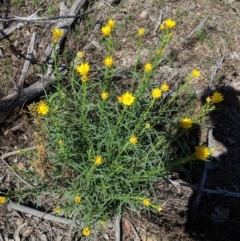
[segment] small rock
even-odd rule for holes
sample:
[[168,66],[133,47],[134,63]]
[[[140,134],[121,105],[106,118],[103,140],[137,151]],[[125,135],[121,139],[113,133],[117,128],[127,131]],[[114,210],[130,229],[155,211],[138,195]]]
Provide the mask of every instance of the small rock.
[[142,13],[138,16],[142,19],[145,19],[147,17],[148,13],[145,11],[141,12]]

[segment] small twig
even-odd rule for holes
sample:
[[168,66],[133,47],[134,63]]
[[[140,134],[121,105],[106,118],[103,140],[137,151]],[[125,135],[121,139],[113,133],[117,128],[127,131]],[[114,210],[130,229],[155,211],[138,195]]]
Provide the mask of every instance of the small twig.
[[0,241],[4,241],[4,239],[0,230]]
[[128,218],[123,218],[127,220],[131,227],[135,235],[136,239],[136,241],[141,241],[140,237],[135,227],[130,221]]
[[119,241],[123,240],[122,239],[121,234],[121,226],[120,228],[121,220],[121,216],[116,216],[114,223],[115,233],[116,239],[114,240]]
[[74,221],[70,219],[63,218],[54,216],[55,215],[47,214],[45,213],[28,207],[12,202],[10,202],[7,206],[8,208],[13,209],[18,211],[23,212],[27,214],[32,215],[39,218],[46,220],[60,223],[69,225],[73,225],[74,223]]
[[[75,18],[81,17],[85,15],[89,14],[93,12],[93,10],[91,10],[89,11],[81,14],[75,15],[69,15],[61,16],[43,17],[30,16],[28,17],[14,17],[4,18],[0,18],[0,22],[12,22],[16,21],[27,22],[38,22],[36,23],[43,22],[52,22],[50,23],[56,22],[60,19]],[[48,21],[50,20],[57,20],[55,21]]]
[[198,31],[203,27],[206,22],[208,18],[209,17],[205,17],[198,25],[195,29],[190,32],[190,34],[188,34],[186,38],[189,39],[191,38],[194,33]]
[[100,0],[101,2],[107,5],[112,8],[115,8],[112,6],[110,6],[112,5],[107,2],[103,0]]
[[0,40],[6,37],[11,34],[17,29],[19,29],[19,28],[24,26],[24,24],[22,23],[18,23],[18,24],[12,27],[6,28],[8,29],[0,30]]
[[13,155],[18,154],[22,151],[27,151],[36,149],[35,145],[34,147],[31,147],[23,149],[10,152],[3,154],[2,155],[2,159],[4,159],[8,157]]

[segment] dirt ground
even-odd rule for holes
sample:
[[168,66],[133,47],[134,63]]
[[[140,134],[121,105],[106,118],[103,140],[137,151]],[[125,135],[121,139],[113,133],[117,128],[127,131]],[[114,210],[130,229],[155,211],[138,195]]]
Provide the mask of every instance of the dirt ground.
[[[210,78],[217,66],[217,71],[210,87],[216,88],[224,94],[224,102],[219,105],[219,109],[209,116],[206,121],[209,126],[202,126],[199,134],[200,144],[207,142],[207,130],[210,125],[214,125],[212,145],[215,149],[214,157],[208,172],[204,188],[211,191],[203,191],[197,210],[193,210],[197,189],[200,183],[204,166],[200,164],[189,170],[188,176],[181,173],[174,173],[170,178],[172,183],[160,182],[156,184],[157,193],[159,202],[163,203],[163,212],[159,215],[152,213],[135,213],[130,210],[124,216],[122,220],[123,240],[161,241],[193,241],[197,240],[212,241],[239,240],[240,230],[240,129],[240,76],[240,2],[236,0],[180,0],[97,0],[87,2],[84,11],[93,10],[95,11],[82,19],[77,19],[68,34],[61,52],[60,62],[65,64],[69,63],[78,50],[84,50],[87,58],[94,67],[101,61],[104,50],[99,41],[100,37],[100,28],[109,18],[113,18],[117,24],[117,29],[115,33],[117,68],[121,73],[126,73],[135,64],[136,50],[136,34],[138,28],[145,28],[147,33],[144,39],[143,50],[141,54],[141,62],[146,62],[150,59],[151,51],[158,42],[157,37],[158,27],[161,21],[167,18],[174,18],[177,22],[177,27],[174,31],[173,38],[165,53],[165,58],[158,71],[158,77],[172,85],[194,68],[201,69],[201,76],[198,80],[191,83],[199,99],[199,104],[207,89]],[[0,38],[0,99],[10,94],[17,85],[23,66],[29,42],[33,32],[38,33],[33,53],[34,57],[24,83],[24,88],[39,80],[39,75],[45,71],[45,61],[44,52],[51,39],[51,29],[54,25],[43,23],[24,23],[24,25],[5,38]],[[5,205],[0,205],[0,241],[18,240],[52,240],[56,241],[73,240],[85,240],[78,237],[78,228],[44,220],[9,208]],[[26,106],[20,106],[11,111],[0,112],[0,149],[1,155],[20,149],[34,146],[33,133],[33,127]],[[0,0],[0,17],[28,16],[39,10],[39,16],[58,16],[60,0]],[[0,194],[9,189],[18,187],[20,179],[11,170],[11,166],[16,164],[20,167],[24,160],[21,156],[13,155],[0,161]],[[113,223],[109,223],[101,234],[94,234],[91,240],[115,240]],[[19,22],[0,22],[0,37],[3,30],[16,25]],[[35,207],[28,203],[20,203],[47,213],[47,204],[40,207]],[[200,23],[204,23],[200,30],[194,31]],[[67,0],[66,3],[69,8],[74,1]],[[222,195],[220,191],[227,191],[229,195]],[[211,193],[212,189],[218,193]],[[222,63],[217,65],[222,58]]]

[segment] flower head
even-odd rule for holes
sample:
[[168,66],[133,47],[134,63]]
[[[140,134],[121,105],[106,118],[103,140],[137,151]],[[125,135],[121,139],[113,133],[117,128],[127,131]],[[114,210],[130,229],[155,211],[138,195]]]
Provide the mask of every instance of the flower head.
[[200,71],[196,69],[193,69],[191,73],[191,76],[195,78],[199,77],[200,75]]
[[165,25],[163,21],[162,25],[161,23],[159,29],[162,30],[166,29],[165,28]]
[[79,74],[83,76],[87,76],[90,70],[90,66],[89,63],[85,62],[87,63],[81,63],[80,65],[76,66],[76,70]]
[[60,213],[61,211],[61,210],[60,206],[56,206],[58,207],[54,208],[54,212],[56,213]]
[[209,148],[205,146],[196,146],[195,149],[196,149],[195,154],[198,160],[199,159],[205,161],[214,150],[213,148]]
[[143,28],[139,28],[138,31],[138,36],[143,36],[145,32],[145,29]]
[[96,156],[93,160],[93,162],[97,165],[101,165],[103,161],[102,157],[100,156]]
[[148,207],[149,206],[151,205],[151,200],[149,198],[145,198],[143,201],[143,205]]
[[224,96],[220,93],[216,91],[215,91],[212,96],[212,100],[214,103],[218,103],[224,100]]
[[154,88],[152,91],[152,97],[155,99],[157,99],[161,97],[162,93],[162,92],[160,88]]
[[76,203],[80,203],[82,199],[80,196],[75,196],[74,199],[75,204]]
[[157,54],[159,55],[163,55],[164,54],[164,50],[163,49],[159,49],[158,51],[157,49]]
[[0,204],[4,204],[6,202],[6,198],[2,196],[0,196]]
[[63,141],[60,139],[58,143],[61,147],[63,145]]
[[213,100],[212,99],[209,95],[206,99],[206,102],[209,103]]
[[162,205],[161,207],[160,205],[156,207],[157,211],[161,212],[163,210]]
[[115,20],[111,19],[109,19],[107,23],[107,27],[108,26],[111,28],[113,28],[115,24]]
[[180,125],[183,127],[181,128],[187,129],[191,128],[193,123],[193,122],[190,118],[186,117],[182,119],[180,123]]
[[40,101],[37,107],[37,113],[41,115],[46,115],[49,111],[49,106],[45,103],[46,102]]
[[84,57],[84,53],[82,51],[78,51],[77,54],[78,59],[79,58],[83,58]]
[[103,35],[105,36],[109,36],[111,33],[112,28],[108,25],[104,26],[101,28],[101,30]]
[[135,98],[131,93],[127,92],[122,95],[123,96],[118,97],[118,101],[124,105],[127,106],[131,106],[134,102]]
[[172,20],[174,19],[169,18],[165,20],[164,23],[165,27],[168,29],[173,29],[176,25],[176,21]]
[[101,97],[104,101],[105,100],[109,97],[109,93],[107,92],[103,92],[101,93]]
[[83,229],[82,234],[85,236],[89,236],[91,233],[91,231],[89,227],[87,227]]
[[129,140],[130,143],[134,145],[135,144],[138,142],[138,138],[135,136],[131,136]]
[[53,41],[54,44],[58,43],[59,39],[63,36],[64,31],[60,29],[56,28],[55,27],[52,31]]
[[112,68],[113,63],[113,59],[110,55],[110,57],[106,57],[104,61],[104,64],[105,66],[110,68],[111,66]]
[[105,227],[106,223],[105,221],[101,221],[100,223],[102,227]]
[[145,126],[146,129],[150,129],[151,127],[150,123],[146,123]]
[[165,92],[169,91],[169,85],[165,83],[161,85],[161,91]]
[[153,68],[152,64],[148,62],[148,63],[145,64],[144,68],[144,72],[147,73],[151,72]]
[[85,75],[81,76],[82,83],[83,82],[87,82],[88,81],[88,77]]

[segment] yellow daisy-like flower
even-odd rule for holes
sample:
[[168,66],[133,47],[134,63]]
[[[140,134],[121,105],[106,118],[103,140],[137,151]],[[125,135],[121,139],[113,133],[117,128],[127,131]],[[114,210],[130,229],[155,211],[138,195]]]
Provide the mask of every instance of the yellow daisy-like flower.
[[161,212],[163,210],[162,205],[161,207],[160,205],[156,207],[157,211]]
[[165,83],[161,85],[161,91],[165,92],[169,91],[169,85]]
[[107,26],[103,26],[101,29],[103,35],[105,36],[109,36],[111,33],[112,28],[110,26],[106,25]]
[[213,100],[212,99],[209,95],[206,99],[206,102],[209,103]]
[[112,57],[110,56],[111,57],[106,57],[104,61],[104,64],[105,66],[110,68],[111,66],[112,68],[113,62],[114,62]]
[[162,92],[160,88],[155,88],[151,91],[153,92],[151,93],[153,98],[156,99],[160,98],[162,94]]
[[191,76],[195,78],[199,77],[200,75],[200,71],[196,69],[193,69],[191,73]]
[[101,221],[100,223],[102,227],[105,227],[106,223],[105,221]]
[[122,96],[118,96],[117,99],[119,103],[122,103]]
[[149,206],[151,205],[151,200],[149,198],[145,198],[143,201],[143,205],[148,207]]
[[174,19],[169,18],[165,20],[164,23],[165,27],[168,29],[173,29],[176,25],[176,21],[172,20]]
[[212,96],[212,99],[213,103],[218,103],[224,100],[224,96],[220,93],[216,91],[215,91]]
[[119,102],[126,106],[131,106],[134,102],[135,98],[131,93],[127,92],[125,93],[120,97],[118,99]]
[[87,76],[90,70],[90,66],[89,63],[85,62],[87,63],[81,63],[80,65],[76,66],[76,70],[79,74],[83,76]]
[[135,136],[131,136],[129,140],[130,143],[134,145],[135,144],[138,142],[138,138]]
[[164,21],[160,26],[159,28],[161,31],[165,29],[165,26]]
[[107,92],[103,92],[101,93],[101,97],[104,101],[105,100],[109,97],[109,93]]
[[78,51],[77,54],[78,59],[79,58],[83,58],[84,57],[84,53],[82,51]]
[[6,202],[6,198],[4,196],[0,196],[0,204],[4,204]]
[[147,73],[151,72],[153,68],[152,64],[148,62],[148,63],[145,64],[144,68],[144,72]]
[[196,149],[195,154],[198,160],[199,159],[205,161],[214,150],[213,148],[209,149],[208,147],[204,146],[196,146],[195,149]]
[[100,165],[103,163],[103,160],[101,156],[96,156],[93,160],[94,163],[99,166]]
[[146,129],[150,129],[151,127],[150,123],[146,123],[145,126]]
[[145,29],[143,28],[139,28],[138,31],[138,36],[143,36],[145,32]]
[[89,236],[91,233],[91,231],[89,227],[87,227],[83,229],[82,234],[85,236]]
[[85,75],[81,76],[82,83],[83,82],[87,82],[88,81],[88,77]]
[[54,208],[54,212],[56,213],[60,213],[61,211],[61,210],[60,206],[56,206],[58,207]]
[[58,143],[61,147],[63,145],[63,141],[61,140],[60,139]]
[[74,199],[75,204],[76,203],[80,203],[82,199],[80,196],[75,196]]
[[107,23],[107,26],[111,27],[112,28],[113,28],[115,24],[115,20],[111,19],[109,19]]
[[58,43],[60,38],[63,36],[64,31],[60,29],[56,28],[55,27],[52,31],[53,41],[54,44]]
[[41,115],[46,115],[49,111],[49,106],[45,103],[46,102],[40,101],[37,107],[37,113]]
[[193,123],[193,122],[190,118],[186,117],[182,119],[180,123],[180,125],[183,127],[181,128],[187,129],[191,128]]

